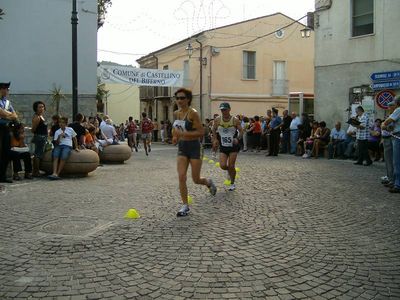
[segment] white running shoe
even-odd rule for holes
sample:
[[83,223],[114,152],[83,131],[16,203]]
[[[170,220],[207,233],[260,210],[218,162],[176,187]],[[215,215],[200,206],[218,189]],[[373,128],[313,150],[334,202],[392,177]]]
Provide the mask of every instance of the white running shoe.
[[187,216],[190,210],[188,205],[184,204],[178,212],[177,215],[178,217]]
[[236,189],[235,184],[231,184],[228,189],[230,191],[234,191]]

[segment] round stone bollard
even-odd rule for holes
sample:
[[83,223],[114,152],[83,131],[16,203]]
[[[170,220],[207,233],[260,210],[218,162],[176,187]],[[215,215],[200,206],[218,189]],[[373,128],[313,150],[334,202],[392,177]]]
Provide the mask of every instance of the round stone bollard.
[[128,145],[122,144],[118,145],[111,145],[104,147],[102,151],[99,152],[99,156],[101,161],[107,163],[123,163],[131,157],[132,153],[131,149]]
[[[95,151],[87,149],[85,149],[78,152],[74,150],[71,151],[71,154],[66,163],[60,175],[63,176],[73,176],[82,177],[93,171],[98,167],[99,163],[99,157]],[[40,170],[46,171],[46,174],[51,174],[53,171],[52,155],[52,151],[48,151],[44,153],[44,154],[40,164]]]

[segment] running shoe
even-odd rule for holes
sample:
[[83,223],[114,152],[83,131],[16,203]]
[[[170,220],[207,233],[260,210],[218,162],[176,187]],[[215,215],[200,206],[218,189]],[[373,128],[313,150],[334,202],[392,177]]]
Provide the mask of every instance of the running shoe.
[[184,204],[178,212],[177,215],[177,217],[180,217],[187,216],[190,210],[188,205]]
[[151,150],[151,145],[148,145],[148,151],[150,154]]
[[215,196],[217,192],[217,188],[214,183],[212,179],[209,179],[209,184],[210,186],[208,187],[211,194],[211,195]]
[[235,184],[231,184],[228,189],[230,191],[234,191],[236,187],[235,188]]

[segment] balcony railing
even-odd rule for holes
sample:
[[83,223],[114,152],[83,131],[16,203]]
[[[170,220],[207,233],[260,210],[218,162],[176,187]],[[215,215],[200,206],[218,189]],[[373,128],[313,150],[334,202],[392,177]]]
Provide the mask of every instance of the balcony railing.
[[271,80],[272,90],[272,95],[277,96],[288,95],[288,91],[289,81],[287,80]]

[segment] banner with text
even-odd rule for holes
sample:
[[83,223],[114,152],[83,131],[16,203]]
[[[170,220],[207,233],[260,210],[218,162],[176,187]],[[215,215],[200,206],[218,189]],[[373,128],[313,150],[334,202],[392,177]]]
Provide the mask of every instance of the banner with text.
[[98,75],[103,83],[109,83],[130,84],[142,86],[179,87],[183,86],[183,71],[162,70],[154,69],[143,69],[125,66],[100,65],[98,68]]

